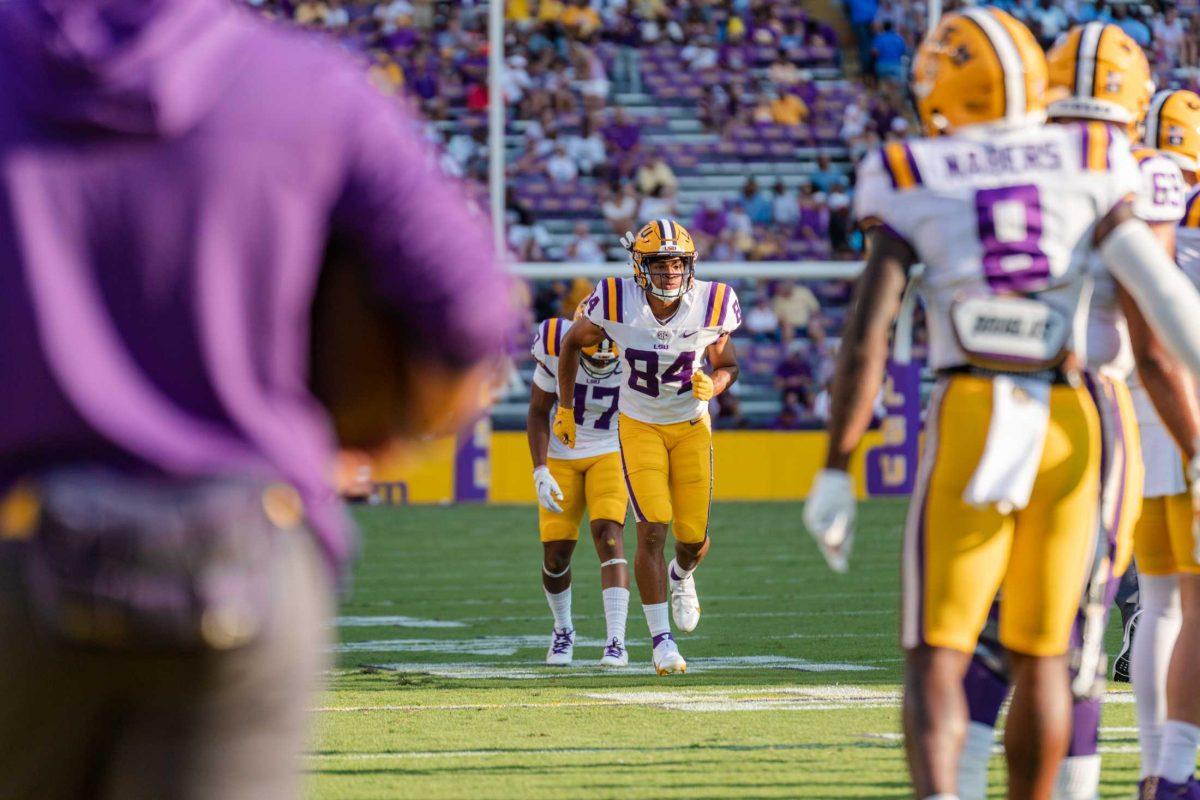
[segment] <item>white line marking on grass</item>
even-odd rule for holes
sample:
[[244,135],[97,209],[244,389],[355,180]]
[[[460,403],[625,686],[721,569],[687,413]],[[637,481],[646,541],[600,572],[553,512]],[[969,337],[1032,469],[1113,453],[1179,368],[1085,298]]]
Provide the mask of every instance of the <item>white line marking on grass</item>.
[[338,627],[397,627],[420,628],[457,628],[466,627],[466,623],[460,621],[423,619],[409,616],[384,615],[380,616],[362,615],[364,616],[342,616],[336,618],[335,623]]
[[[623,668],[603,668],[593,664],[578,667],[558,668],[539,665],[469,664],[456,663],[442,664],[428,664],[416,662],[372,665],[386,671],[424,673],[439,677],[473,680],[504,679],[522,680],[627,675],[645,675],[650,669],[648,665],[633,664]],[[696,658],[688,660],[688,672],[693,673],[727,670],[757,670],[772,669],[811,672],[857,672],[876,671],[878,667],[856,663],[816,662],[804,659],[775,656],[745,656],[741,657],[722,657]]]
[[[415,639],[386,639],[355,642],[344,642],[335,646],[334,651],[340,653],[365,652],[397,653],[416,652],[433,652],[458,654],[494,656],[511,656],[524,649],[541,649],[547,645],[548,637],[544,635],[526,635],[522,636],[487,636],[461,640]],[[579,638],[575,642],[576,647],[590,647],[599,650],[605,646],[606,640]]]
[[360,761],[398,759],[476,758],[499,756],[507,757],[575,755],[628,753],[632,748],[644,753],[656,751],[686,749],[691,752],[698,750],[710,750],[736,752],[757,751],[773,751],[797,749],[806,745],[770,744],[766,745],[726,745],[672,746],[648,748],[614,747],[548,748],[526,748],[425,751],[391,751],[344,753],[307,753],[309,759],[328,759],[342,761]]

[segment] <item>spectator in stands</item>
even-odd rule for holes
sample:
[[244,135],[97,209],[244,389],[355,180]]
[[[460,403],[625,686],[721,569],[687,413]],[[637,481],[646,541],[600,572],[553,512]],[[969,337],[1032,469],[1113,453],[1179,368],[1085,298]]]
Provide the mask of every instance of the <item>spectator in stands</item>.
[[794,403],[784,403],[777,418],[770,424],[770,430],[787,431],[802,429],[804,427],[801,421],[803,414],[802,409]]
[[827,196],[827,205],[829,212],[829,232],[830,244],[835,254],[840,255],[845,254],[848,249],[848,234],[850,223],[852,199],[845,181],[839,178],[833,185]]
[[810,319],[819,311],[820,305],[813,293],[806,286],[783,280],[777,288],[771,307],[779,321],[782,341],[788,342],[808,327]]
[[869,99],[864,95],[860,95],[854,102],[847,105],[844,110],[840,135],[849,145],[861,140],[865,136],[872,121],[870,112]]
[[564,146],[560,144],[555,149],[553,153],[545,162],[545,171],[548,177],[558,185],[571,184],[578,176],[578,168],[574,160],[568,155]]
[[797,95],[790,93],[781,94],[772,88],[764,92],[760,103],[755,112],[755,122],[768,122],[789,127],[794,127],[803,123],[808,116],[809,110],[805,103]]
[[517,53],[508,57],[502,76],[503,93],[506,104],[520,106],[525,98],[526,93],[532,88],[533,82],[527,69],[528,61],[523,55]]
[[877,0],[845,0],[847,5],[852,29],[855,36],[858,48],[860,68],[866,73],[872,73],[871,51],[872,27],[878,9]]
[[891,21],[887,20],[878,25],[878,31],[874,36],[871,43],[871,51],[874,68],[874,73],[879,80],[897,82],[901,81],[904,73],[903,60],[907,53],[907,46],[903,38],[895,30]]
[[756,180],[752,175],[744,183],[738,203],[754,225],[769,225],[773,223],[773,202],[770,196],[764,192],[760,191]]
[[603,249],[596,239],[591,236],[587,223],[582,221],[575,222],[573,237],[566,249],[566,260],[587,263],[599,263],[607,260]]
[[601,28],[601,19],[599,13],[589,5],[588,0],[570,0],[559,18],[559,22],[569,34],[577,38],[584,39],[589,38]]
[[808,357],[815,380],[819,384],[824,384],[832,379],[836,361],[838,342],[827,335],[825,322],[819,313],[815,313],[810,319],[806,328],[806,333],[808,341]]
[[835,182],[841,179],[842,174],[832,168],[831,161],[827,154],[822,153],[818,157],[817,170],[811,174],[809,179],[813,186],[819,191],[828,193],[832,188]]
[[728,231],[730,235],[729,242],[735,253],[734,257],[727,260],[742,260],[753,246],[754,223],[741,203],[735,202],[728,209],[727,213]]
[[[1151,42],[1151,32],[1149,28],[1142,20],[1131,14],[1128,3],[1124,0],[1110,0],[1106,5],[1107,15],[1111,17],[1111,22],[1119,27],[1144,49],[1149,49]],[[1105,14],[1100,16],[1103,20]]]
[[590,115],[585,117],[579,134],[569,136],[566,141],[567,151],[576,164],[580,174],[591,176],[595,175],[599,167],[603,165],[606,159],[605,142],[598,129],[595,117]]
[[776,367],[774,378],[774,386],[780,394],[780,400],[785,406],[790,404],[807,406],[812,402],[813,378],[811,366],[806,356],[803,342],[797,341],[788,344],[785,358]]
[[1070,25],[1070,18],[1062,6],[1050,0],[1039,0],[1038,5],[1032,11],[1029,16],[1033,31],[1043,47],[1049,47],[1057,38],[1061,34],[1067,30]]
[[591,114],[603,108],[607,100],[610,85],[604,63],[595,49],[580,43],[575,45],[575,75],[580,79],[579,90],[583,99],[585,112]]
[[625,153],[631,153],[637,150],[640,142],[640,127],[632,121],[623,108],[617,107],[611,122],[604,128],[602,132],[610,150]]
[[375,62],[371,67],[368,74],[372,82],[377,88],[386,93],[396,93],[404,86],[404,74],[401,68],[384,49],[373,52]]
[[801,72],[797,67],[787,56],[785,52],[781,51],[768,71],[768,77],[770,81],[780,91],[786,91],[799,82],[801,78]]
[[623,184],[617,189],[609,193],[607,198],[601,202],[601,213],[614,235],[620,236],[638,227],[637,220],[638,200],[631,184]]
[[670,195],[677,191],[678,181],[672,169],[662,156],[656,156],[638,168],[636,178],[637,186],[640,192],[645,195],[653,195],[657,189]]
[[691,222],[690,231],[693,235],[698,235],[716,239],[725,230],[727,223],[727,217],[726,213],[718,201],[712,198],[704,197],[701,201]]
[[772,308],[769,299],[765,293],[760,292],[753,306],[746,312],[744,322],[744,330],[758,342],[774,342],[779,341],[779,321]]
[[773,187],[774,195],[772,203],[773,219],[775,224],[782,226],[792,226],[798,221],[799,211],[797,195],[786,187],[780,178]]
[[673,193],[660,184],[650,193],[642,197],[638,207],[638,219],[643,221],[674,216],[676,212],[675,202]]
[[573,278],[562,298],[558,315],[569,319],[573,316],[578,305],[592,293],[595,287],[588,279],[578,276]]
[[380,27],[380,32],[386,35],[394,32],[401,27],[407,27],[412,24],[413,6],[408,0],[391,0],[391,2],[382,2],[375,6],[372,12],[372,16],[378,23]]
[[311,26],[319,24],[323,25],[329,8],[326,4],[317,0],[305,0],[297,5],[293,17],[298,24],[306,26]]
[[707,88],[706,93],[701,101],[699,111],[700,119],[707,127],[715,129],[723,133],[727,124],[734,115],[734,108],[733,99],[728,90],[721,83],[714,83]]
[[777,229],[765,228],[756,228],[752,246],[746,258],[751,261],[776,261],[784,258],[786,248],[785,237]]
[[1157,62],[1172,68],[1179,66],[1185,55],[1184,50],[1184,45],[1187,29],[1177,10],[1174,6],[1167,6],[1164,15],[1154,20],[1153,28],[1154,50]]
[[508,231],[508,243],[520,261],[545,261],[545,249],[551,242],[550,236],[543,225],[537,222],[530,211],[525,206],[519,206],[516,211],[515,218],[509,222]]
[[680,52],[680,56],[689,69],[696,72],[712,69],[717,66],[719,53],[712,39],[708,35],[703,35],[686,45]]
[[795,227],[794,238],[813,243],[820,243],[829,244],[829,211],[825,204],[825,197],[816,193],[810,183],[803,188],[798,201],[799,212]]

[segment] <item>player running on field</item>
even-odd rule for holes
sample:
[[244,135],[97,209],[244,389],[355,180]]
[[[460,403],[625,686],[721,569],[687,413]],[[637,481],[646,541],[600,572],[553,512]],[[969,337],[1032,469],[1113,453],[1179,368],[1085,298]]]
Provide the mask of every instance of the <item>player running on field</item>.
[[616,667],[628,665],[625,638],[629,593],[629,580],[623,540],[628,496],[621,468],[617,430],[618,393],[623,374],[616,346],[606,337],[582,350],[578,363],[583,367],[573,388],[573,416],[577,432],[576,447],[570,448],[550,436],[550,421],[557,397],[559,357],[562,341],[573,322],[555,317],[541,323],[532,350],[536,363],[527,421],[527,433],[534,467],[533,476],[539,503],[539,525],[543,551],[542,582],[555,622],[545,663],[559,667],[572,663],[575,632],[571,614],[571,560],[585,508],[589,513],[591,535],[601,563],[601,584],[607,630],[606,643],[600,662],[601,666]]
[[[686,671],[686,663],[671,635],[670,616],[681,631],[690,632],[698,625],[700,610],[693,573],[709,549],[708,527],[712,485],[712,437],[707,402],[735,382],[739,371],[729,334],[741,324],[741,313],[734,291],[725,284],[694,279],[696,249],[690,233],[670,218],[648,222],[635,237],[628,233],[621,241],[631,254],[634,277],[604,279],[586,302],[585,319],[575,323],[563,340],[559,376],[559,407],[554,424],[554,435],[571,448],[577,444],[574,386],[581,348],[597,345],[607,334],[620,348],[627,376],[621,385],[619,435],[624,472],[637,521],[636,578],[653,645],[653,664],[659,675]],[[671,523],[676,543],[674,560],[664,566],[663,552]],[[711,376],[701,369],[706,359],[712,370]]]
[[[1200,783],[1193,777],[1200,737],[1200,555],[1196,524],[1196,499],[1200,497],[1200,461],[1197,456],[1195,416],[1174,423],[1164,415],[1160,424],[1153,411],[1163,412],[1155,388],[1147,384],[1148,396],[1156,402],[1152,409],[1144,392],[1136,395],[1139,421],[1145,430],[1146,496],[1134,535],[1134,550],[1139,572],[1140,619],[1132,650],[1132,673],[1137,704],[1143,798],[1178,798],[1200,800]],[[1178,164],[1190,189],[1183,218],[1177,230],[1177,260],[1185,276],[1200,286],[1200,189],[1197,172],[1200,155],[1200,97],[1189,91],[1162,91],[1154,97],[1147,117],[1146,136]]]
[[1010,799],[1049,800],[1068,744],[1072,708],[1066,652],[1095,547],[1100,495],[1101,429],[1096,400],[1089,391],[1073,323],[1082,317],[1094,251],[1164,339],[1200,375],[1200,298],[1129,204],[1142,179],[1125,136],[1104,123],[1043,125],[1047,69],[1045,56],[1027,27],[996,8],[974,8],[946,15],[919,49],[914,64],[914,93],[928,138],[889,144],[865,158],[857,180],[856,215],[868,230],[867,262],[846,324],[832,391],[829,453],[805,506],[805,521],[832,567],[844,570],[853,532],[854,494],[846,468],[870,421],[887,356],[889,333],[912,265],[921,261],[931,364],[940,378],[928,411],[926,440],[906,527],[902,571],[902,638],[906,659],[903,718],[910,772],[919,798],[957,797],[957,764],[968,719],[962,681],[994,598],[1001,593],[997,636],[1008,652],[1014,688],[1005,735]]
[[[1185,375],[1166,357],[1139,312],[1097,259],[1093,261],[1094,287],[1087,321],[1086,360],[1101,414],[1105,469],[1101,489],[1101,520],[1096,543],[1098,550],[1072,636],[1071,655],[1074,699],[1070,748],[1060,770],[1054,794],[1055,800],[1092,800],[1099,792],[1101,757],[1098,750],[1098,729],[1106,669],[1102,640],[1112,602],[1130,561],[1134,527],[1141,507],[1143,466],[1135,404],[1128,383],[1136,362],[1143,384],[1151,389],[1166,417],[1177,417],[1189,408]],[[1054,122],[1098,120],[1136,135],[1148,108],[1153,88],[1149,64],[1140,47],[1118,27],[1094,21],[1067,32],[1049,53],[1049,115]],[[965,681],[971,723],[959,765],[960,800],[984,800],[994,730],[1010,681],[1007,656],[997,638],[998,616],[994,605]],[[1141,175],[1141,185],[1133,206],[1134,214],[1149,224],[1168,254],[1175,255],[1175,225],[1183,215],[1184,185],[1178,166],[1162,153],[1137,145],[1132,149]]]

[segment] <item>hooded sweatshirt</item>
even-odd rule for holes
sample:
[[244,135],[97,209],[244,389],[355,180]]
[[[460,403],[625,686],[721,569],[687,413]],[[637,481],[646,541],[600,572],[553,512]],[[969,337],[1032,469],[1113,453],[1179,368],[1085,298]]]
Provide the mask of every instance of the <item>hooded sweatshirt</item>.
[[307,390],[310,312],[323,254],[332,237],[345,237],[362,253],[375,294],[407,331],[409,347],[437,363],[462,367],[498,353],[513,322],[506,279],[491,251],[487,229],[426,151],[412,120],[370,86],[360,67],[330,43],[259,19],[223,0],[13,0],[0,4],[0,491],[23,476],[63,464],[99,464],[134,472],[175,476],[256,475],[285,478],[300,490],[320,541],[335,564],[350,550],[342,514],[328,484],[334,445],[326,414]]

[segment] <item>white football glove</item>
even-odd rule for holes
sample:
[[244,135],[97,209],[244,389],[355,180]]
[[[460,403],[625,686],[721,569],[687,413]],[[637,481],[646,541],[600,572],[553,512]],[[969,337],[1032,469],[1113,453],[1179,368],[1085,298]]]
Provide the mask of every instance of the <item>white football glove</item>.
[[634,235],[632,231],[627,231],[620,239],[621,246],[626,250],[632,252],[632,250],[635,239]]
[[852,478],[849,473],[840,470],[822,469],[816,477],[804,506],[803,521],[816,542],[830,568],[835,572],[844,573],[848,571],[848,559],[853,545],[856,504]]
[[564,496],[559,486],[545,464],[534,469],[533,476],[536,491],[540,505],[547,510],[556,513],[562,513],[563,510],[556,500],[563,500]]
[[1195,560],[1200,561],[1200,455],[1196,455],[1188,464],[1186,470],[1186,477],[1189,484],[1193,507],[1193,522],[1192,527],[1193,549],[1192,553]]

